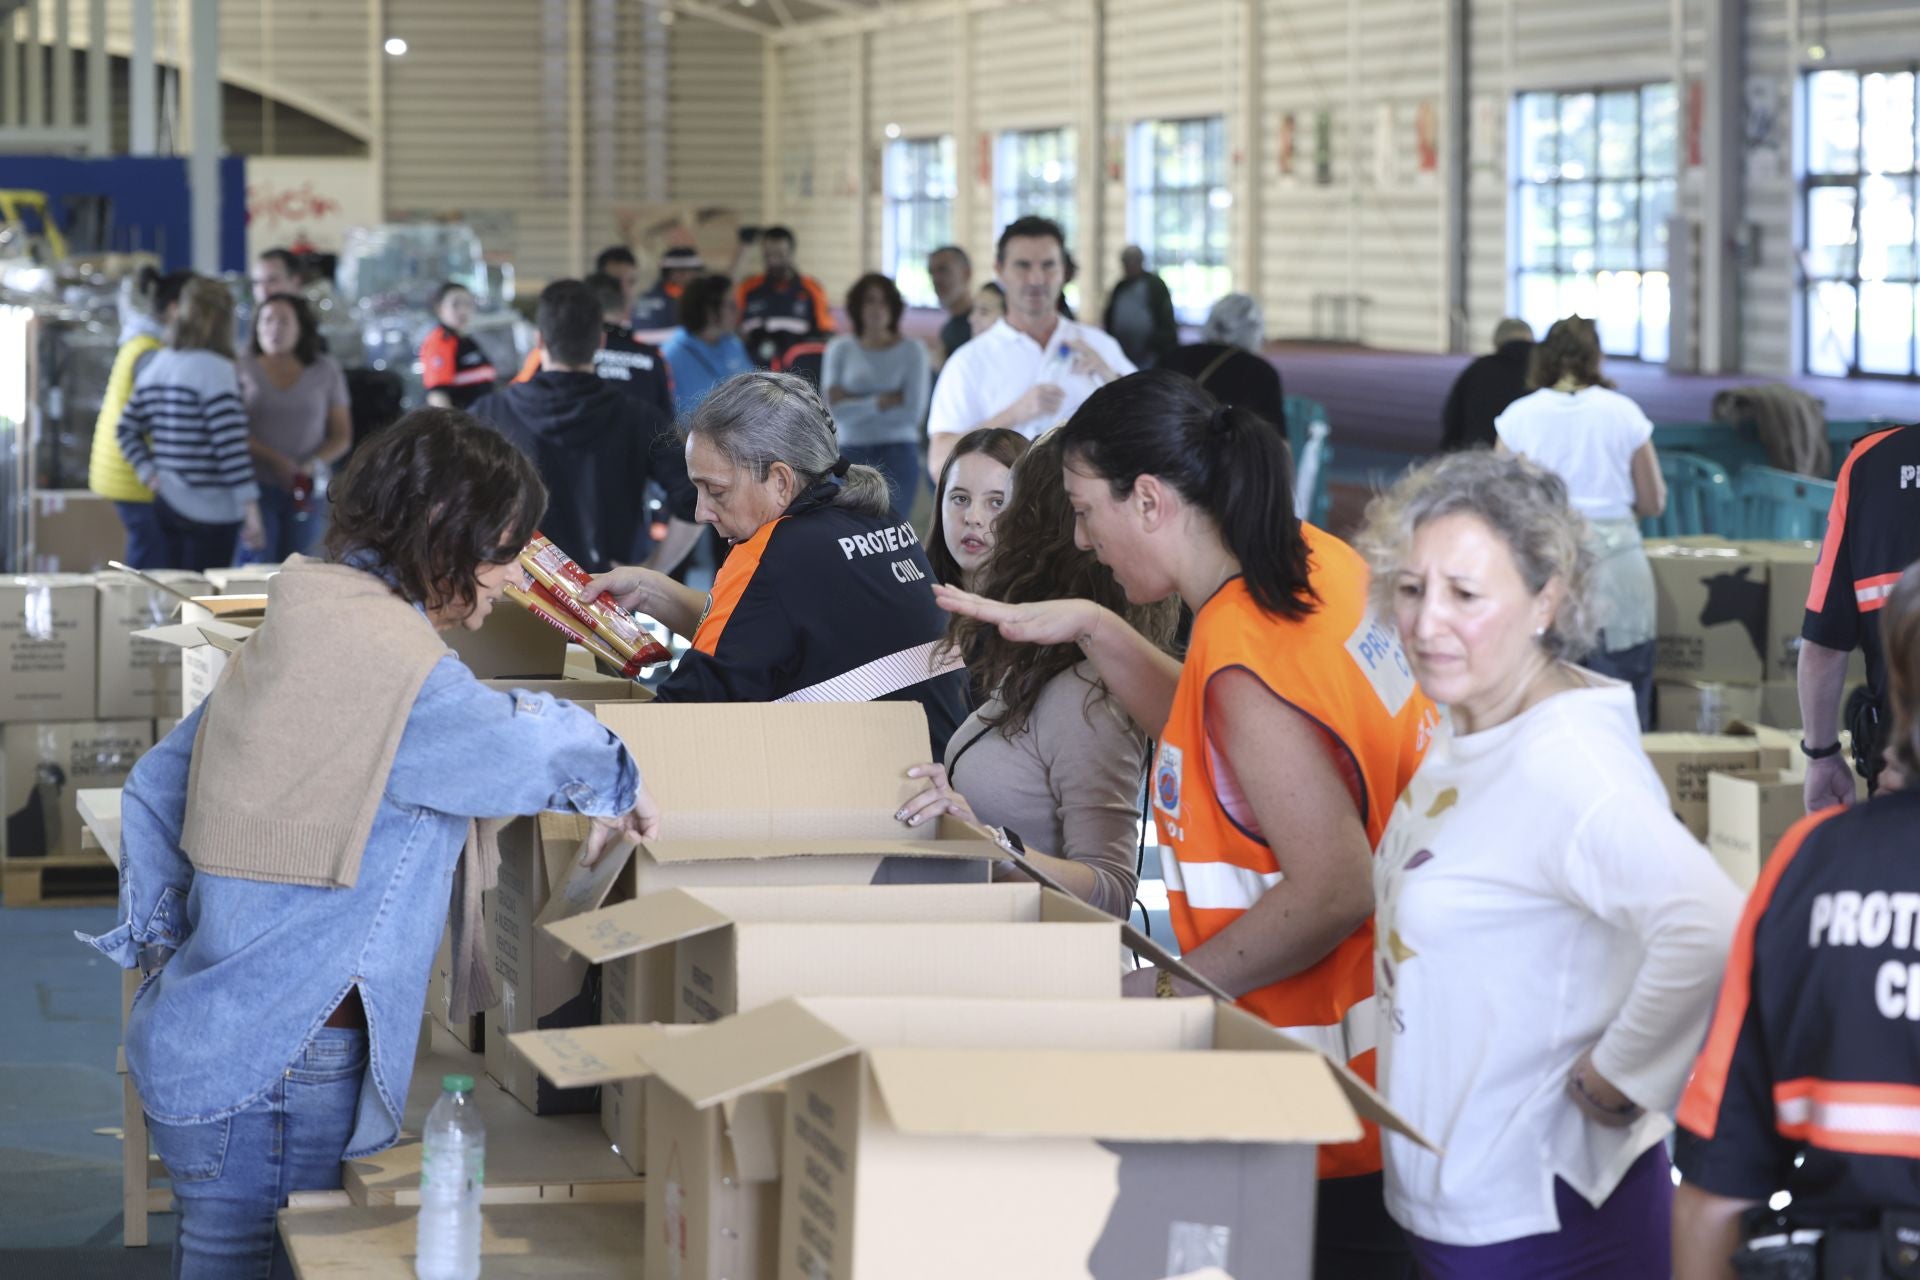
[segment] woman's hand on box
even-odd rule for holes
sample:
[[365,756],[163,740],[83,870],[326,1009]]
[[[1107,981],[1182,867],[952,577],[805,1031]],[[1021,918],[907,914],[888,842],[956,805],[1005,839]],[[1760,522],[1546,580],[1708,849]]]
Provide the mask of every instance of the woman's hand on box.
[[965,798],[951,787],[945,768],[936,762],[914,766],[908,770],[908,777],[925,780],[926,786],[897,812],[896,817],[908,826],[917,827],[945,815],[953,815],[966,822],[978,824],[978,820]]
[[618,817],[608,819],[594,818],[589,836],[580,855],[581,865],[589,867],[596,865],[609,849],[624,841],[637,843],[658,838],[661,827],[661,814],[658,806],[643,784],[638,790],[633,808]]

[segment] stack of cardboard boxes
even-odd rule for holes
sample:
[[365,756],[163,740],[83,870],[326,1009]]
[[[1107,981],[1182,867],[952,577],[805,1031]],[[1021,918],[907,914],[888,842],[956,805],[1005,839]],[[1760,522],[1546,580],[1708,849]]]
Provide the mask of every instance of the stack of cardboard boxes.
[[[1356,1137],[1361,1116],[1398,1126],[1378,1098],[1344,1070],[1235,1009],[1206,1000],[1131,1002],[1118,999],[1127,949],[1178,965],[1122,922],[1042,883],[988,883],[1004,852],[977,828],[951,820],[910,830],[892,816],[919,785],[905,773],[926,754],[925,715],[915,703],[681,706],[602,702],[593,711],[626,742],[670,824],[663,837],[579,866],[587,821],[555,813],[517,825],[488,908],[500,1005],[487,1014],[485,1066],[494,1080],[537,1113],[591,1108],[646,1192],[632,1229],[649,1280],[794,1274],[864,1277],[1125,1275],[1142,1248],[1180,1273],[1260,1262],[1261,1274],[1309,1275],[1314,1144]],[[1007,1197],[1005,1187],[1038,1177],[1047,1195]],[[954,1231],[975,1204],[994,1229]]]
[[[1645,739],[1646,751],[1666,785],[1676,814],[1737,882],[1749,888],[1786,828],[1803,814],[1804,761],[1797,749],[1801,722],[1796,677],[1803,621],[1820,548],[1812,542],[1736,541],[1698,536],[1648,546],[1657,593],[1656,732]],[[1849,685],[1864,682],[1864,662],[1856,650],[1849,671]]]

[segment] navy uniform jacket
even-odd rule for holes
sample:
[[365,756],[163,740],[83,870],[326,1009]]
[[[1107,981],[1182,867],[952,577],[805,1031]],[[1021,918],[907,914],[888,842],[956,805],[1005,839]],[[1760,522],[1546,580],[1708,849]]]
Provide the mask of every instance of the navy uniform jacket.
[[[836,486],[826,481],[802,496],[783,516],[732,548],[720,571],[691,648],[656,692],[661,702],[774,701],[887,656],[943,638],[947,619],[932,597],[933,573],[911,524],[894,512],[875,517],[829,505]],[[916,700],[924,706],[929,720],[931,761],[940,759],[951,736],[968,714],[965,672],[957,669],[885,695],[884,700]]]
[[1709,1035],[1678,1111],[1677,1164],[1686,1180],[1723,1197],[1763,1201],[1781,1189],[1792,1193],[1794,1222],[1838,1223],[1873,1209],[1920,1210],[1920,790],[1908,789],[1853,806],[1810,815],[1790,830],[1761,874],[1740,924]]

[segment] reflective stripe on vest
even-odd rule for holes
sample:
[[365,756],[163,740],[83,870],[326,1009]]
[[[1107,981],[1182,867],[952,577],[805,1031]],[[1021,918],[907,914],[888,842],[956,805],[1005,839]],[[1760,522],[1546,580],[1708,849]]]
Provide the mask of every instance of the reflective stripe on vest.
[[1281,871],[1260,872],[1223,862],[1181,862],[1176,856],[1161,859],[1163,880],[1169,893],[1184,893],[1188,907],[1199,910],[1227,909],[1245,911],[1285,878]]
[[1775,1085],[1776,1126],[1781,1135],[1825,1150],[1920,1159],[1920,1086],[1799,1079]]
[[1307,1026],[1278,1028],[1282,1033],[1313,1047],[1334,1060],[1348,1063],[1377,1048],[1379,1007],[1375,996],[1369,996],[1347,1010],[1339,1023],[1329,1026]]

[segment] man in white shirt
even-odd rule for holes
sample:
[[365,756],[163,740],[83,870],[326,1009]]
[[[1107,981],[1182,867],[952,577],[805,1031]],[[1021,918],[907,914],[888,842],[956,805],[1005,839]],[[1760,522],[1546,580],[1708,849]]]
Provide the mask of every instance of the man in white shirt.
[[1134,372],[1135,367],[1108,333],[1061,317],[1058,306],[1065,279],[1066,252],[1061,228],[1049,219],[1027,216],[1010,223],[999,238],[995,269],[1006,298],[1006,316],[952,354],[936,384],[928,422],[930,472],[935,481],[958,438],[978,428],[1012,428],[1031,439],[1070,416],[1103,383]]

